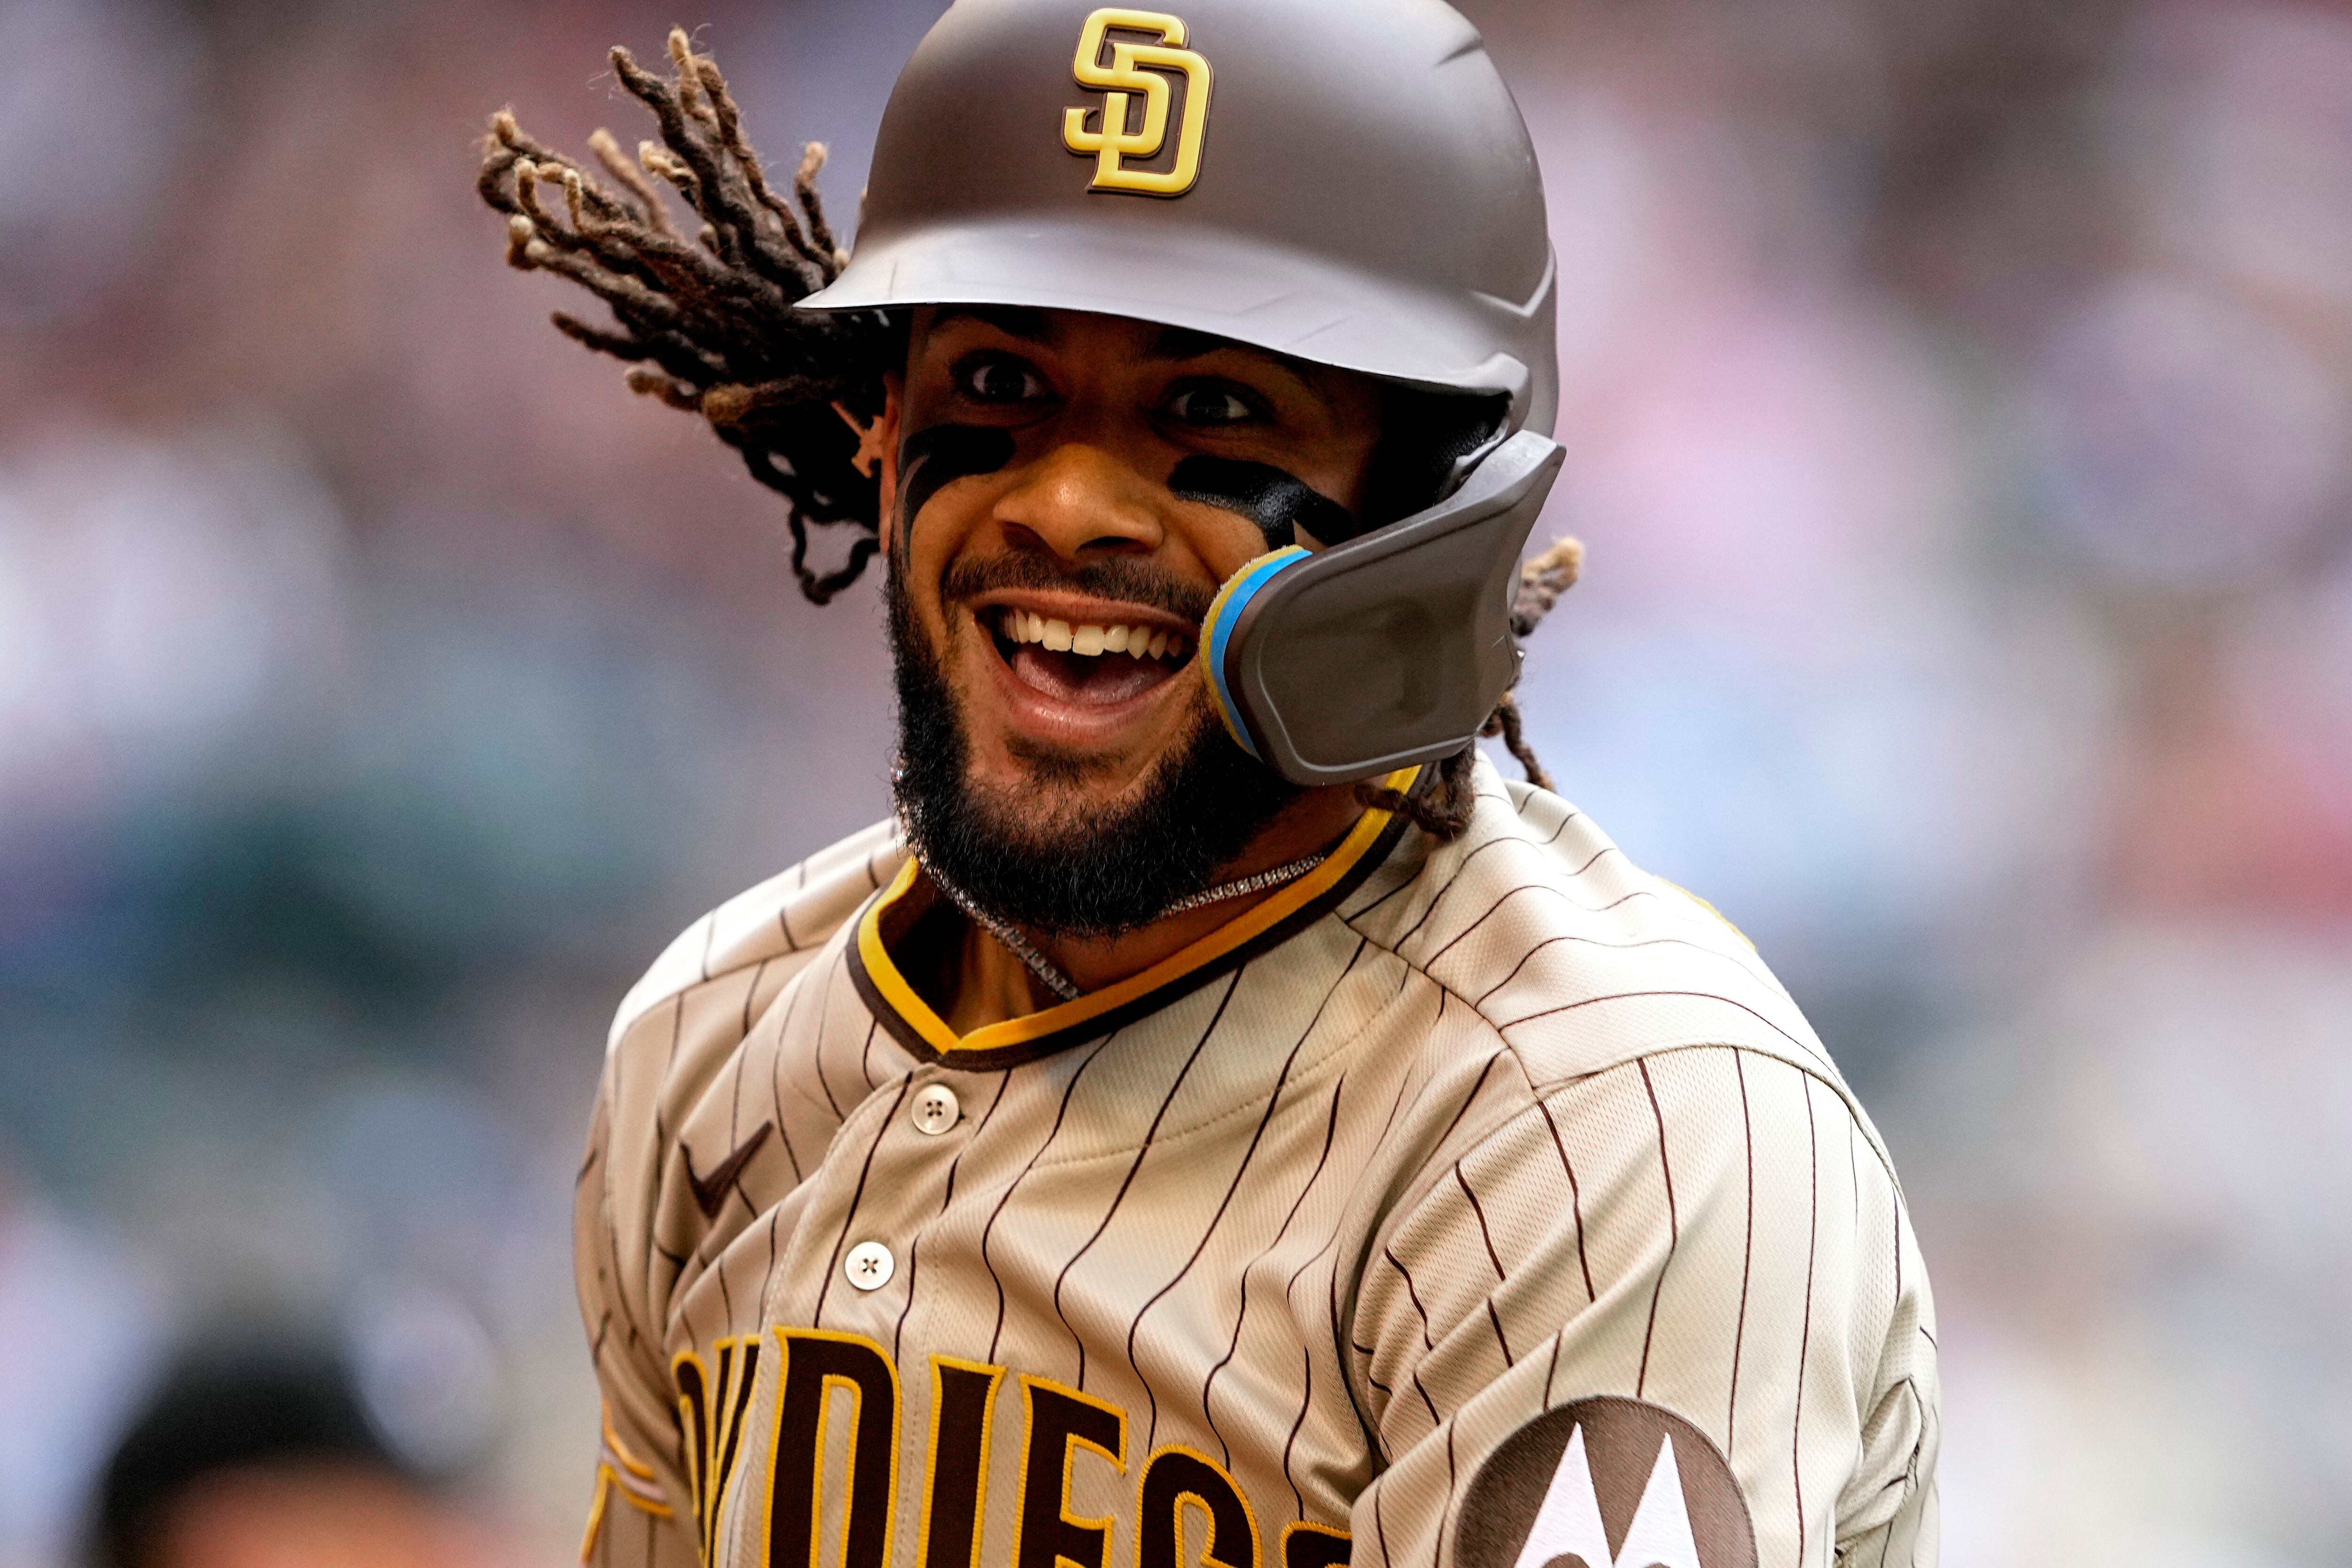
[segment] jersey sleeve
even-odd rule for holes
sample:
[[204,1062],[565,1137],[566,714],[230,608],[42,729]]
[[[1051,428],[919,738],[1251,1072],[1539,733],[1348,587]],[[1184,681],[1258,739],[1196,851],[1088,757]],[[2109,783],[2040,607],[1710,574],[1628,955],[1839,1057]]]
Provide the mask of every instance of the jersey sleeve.
[[[662,1356],[664,1339],[646,1260],[655,1150],[618,1133],[637,1119],[633,1097],[658,1092],[658,1083],[639,1081],[647,1068],[622,1038],[608,1055],[576,1191],[574,1229],[575,1280],[603,1405],[593,1496],[581,1556],[593,1568],[696,1568],[701,1561],[690,1485],[682,1471],[683,1446],[669,1378]],[[641,1260],[634,1270],[625,1262],[632,1254]]]
[[719,905],[684,929],[623,998],[606,1041],[606,1056],[575,1196],[574,1275],[604,1406],[595,1491],[583,1556],[591,1563],[629,1568],[691,1568],[710,1554],[712,1521],[702,1512],[670,1361],[682,1279],[706,1232],[679,1134],[740,1054],[754,1022],[897,867],[906,852],[887,820],[838,842]]
[[1597,1568],[1637,1563],[1679,1568],[1935,1562],[1936,1369],[1931,1298],[1898,1188],[1874,1139],[1839,1088],[1790,1061],[1752,1051],[1708,1047],[1659,1051],[1555,1088],[1441,1165],[1376,1239],[1352,1311],[1353,1379],[1386,1467],[1359,1499],[1353,1519],[1356,1563],[1451,1568],[1539,1568],[1567,1555]]

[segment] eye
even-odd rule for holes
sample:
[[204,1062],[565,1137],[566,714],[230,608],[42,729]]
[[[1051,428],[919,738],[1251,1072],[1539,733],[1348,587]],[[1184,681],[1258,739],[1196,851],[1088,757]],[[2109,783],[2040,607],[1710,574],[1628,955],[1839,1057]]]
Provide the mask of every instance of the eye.
[[1051,390],[1042,375],[1024,361],[1013,356],[994,353],[971,356],[955,367],[954,379],[959,392],[977,402],[991,404],[1011,404],[1041,400],[1049,396]]
[[1199,426],[1223,426],[1252,422],[1264,416],[1255,402],[1229,385],[1213,382],[1195,382],[1176,389],[1161,405],[1161,413],[1181,423]]

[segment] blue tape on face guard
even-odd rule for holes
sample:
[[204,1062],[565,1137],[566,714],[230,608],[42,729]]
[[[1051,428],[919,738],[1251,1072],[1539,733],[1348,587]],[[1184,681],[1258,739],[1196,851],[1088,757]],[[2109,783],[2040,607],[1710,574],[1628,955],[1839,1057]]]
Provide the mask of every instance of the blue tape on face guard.
[[1249,601],[1282,570],[1310,558],[1309,552],[1295,544],[1244,564],[1221,588],[1204,622],[1201,656],[1210,695],[1229,734],[1254,759],[1260,756],[1241,720],[1225,679],[1225,657],[1232,632]]

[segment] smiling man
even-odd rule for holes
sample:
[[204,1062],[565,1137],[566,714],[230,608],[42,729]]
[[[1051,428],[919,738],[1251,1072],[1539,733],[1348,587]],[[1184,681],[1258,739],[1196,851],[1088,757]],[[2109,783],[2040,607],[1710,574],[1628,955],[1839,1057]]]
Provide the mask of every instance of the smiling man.
[[[820,603],[880,556],[900,707],[895,817],[723,904],[684,934],[621,1005],[579,1186],[579,1278],[607,1415],[585,1552],[595,1563],[751,1568],[1734,1568],[1934,1560],[1937,1417],[1931,1300],[1886,1152],[1787,993],[1711,907],[1640,869],[1541,778],[1509,704],[1522,638],[1574,575],[1572,547],[1517,560],[1554,472],[1553,269],[1528,135],[1474,29],[1435,0],[1203,0],[1178,15],[1045,0],[957,0],[906,68],[887,112],[855,254],[835,243],[803,159],[790,198],[770,185],[717,68],[673,34],[670,80],[613,58],[663,129],[632,161],[600,131],[597,173],[495,120],[481,181],[519,267],[561,272],[607,301],[615,325],[557,324],[633,365],[631,385],[701,416],[790,507],[795,575]],[[1500,733],[1530,775],[1508,783],[1478,754],[1476,736]],[[841,567],[809,564],[812,527],[848,534]]]
[[[1221,584],[1269,549],[1269,525],[1237,492],[1298,490],[1353,529],[1381,423],[1381,392],[1370,377],[1298,361],[1198,332],[1098,315],[984,307],[921,308],[913,312],[911,349],[874,436],[879,452],[908,454],[882,470],[889,514],[923,522],[892,529],[890,600],[904,740],[897,789],[929,880],[1002,941],[966,941],[963,922],[909,933],[917,984],[961,1036],[1143,971],[1231,920],[1232,899],[1171,911],[1224,876],[1313,863],[1364,811],[1348,787],[1299,789],[1253,760],[1226,736],[1192,664],[1202,624]],[[1008,966],[1009,954],[1036,955],[1023,928],[1056,956]]]

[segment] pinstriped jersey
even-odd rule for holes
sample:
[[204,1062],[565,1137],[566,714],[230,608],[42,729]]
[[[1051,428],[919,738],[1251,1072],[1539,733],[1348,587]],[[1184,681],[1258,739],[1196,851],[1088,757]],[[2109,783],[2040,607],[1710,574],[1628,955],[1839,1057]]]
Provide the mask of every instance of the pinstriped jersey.
[[1374,810],[1318,871],[1134,981],[965,1036],[951,1031],[898,972],[892,955],[922,922],[955,916],[887,824],[846,841],[698,920],[627,997],[614,1027],[578,1194],[578,1281],[608,1412],[586,1553],[595,1563],[798,1568],[1622,1568],[1934,1562],[1937,1396],[1930,1291],[1886,1150],[1804,1020],[1747,942],[1698,899],[1642,871],[1572,806],[1479,765],[1470,830],[1447,844]]

